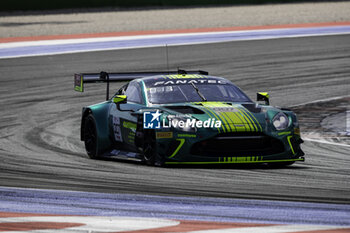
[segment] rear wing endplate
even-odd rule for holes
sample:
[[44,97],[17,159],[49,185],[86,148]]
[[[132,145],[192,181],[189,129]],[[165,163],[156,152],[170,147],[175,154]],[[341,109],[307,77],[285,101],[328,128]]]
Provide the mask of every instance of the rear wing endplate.
[[107,83],[106,100],[110,99],[109,98],[109,82],[117,82],[130,81],[135,79],[153,76],[160,75],[186,74],[197,74],[208,75],[208,72],[199,70],[197,71],[187,71],[178,69],[180,70],[176,71],[153,72],[142,72],[120,73],[109,73],[102,71],[99,73],[80,73],[74,74],[74,90],[80,92],[84,92],[84,83]]

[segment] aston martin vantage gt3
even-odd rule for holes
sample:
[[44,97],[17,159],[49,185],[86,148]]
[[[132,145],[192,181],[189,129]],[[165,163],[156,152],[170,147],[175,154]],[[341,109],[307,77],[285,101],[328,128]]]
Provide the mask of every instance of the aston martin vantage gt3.
[[[103,73],[97,74],[75,74],[74,81],[74,90],[82,92],[84,88],[84,83],[93,83],[102,82],[107,83],[107,92],[106,101],[88,106],[83,107],[81,123],[81,139],[85,144],[86,152],[90,158],[95,159],[104,157],[143,161],[147,164],[160,166],[174,164],[221,164],[244,163],[266,163],[278,165],[290,165],[297,161],[304,161],[304,154],[300,146],[302,142],[297,117],[293,112],[287,109],[270,106],[268,93],[264,92],[257,93],[257,99],[260,103],[253,102],[244,92],[230,81],[222,77],[210,76],[206,71],[189,71],[180,70],[173,72]],[[109,82],[128,81],[110,99],[109,95]]]

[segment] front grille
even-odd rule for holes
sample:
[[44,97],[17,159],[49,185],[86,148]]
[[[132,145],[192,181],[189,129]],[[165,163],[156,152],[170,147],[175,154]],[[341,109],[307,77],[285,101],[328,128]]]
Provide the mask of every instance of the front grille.
[[279,140],[261,133],[250,133],[224,133],[220,134],[213,138],[201,141],[194,144],[191,149],[191,154],[196,155],[209,157],[236,156],[258,156],[271,155],[281,153],[284,151],[284,147],[283,143]]

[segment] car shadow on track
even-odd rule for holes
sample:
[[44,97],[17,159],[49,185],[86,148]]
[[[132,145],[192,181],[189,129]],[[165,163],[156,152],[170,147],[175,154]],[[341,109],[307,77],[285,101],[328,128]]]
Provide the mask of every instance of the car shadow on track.
[[[304,164],[295,164],[286,166],[284,165],[279,166],[275,164],[259,163],[261,164],[188,164],[166,165],[162,167],[156,166],[157,167],[161,169],[163,168],[166,169],[233,169],[238,170],[243,169],[241,170],[260,169],[268,170],[283,169],[294,169],[292,170],[308,169],[308,167],[306,166],[299,166]],[[128,160],[112,158],[101,158],[98,160],[105,161],[111,161],[121,163],[138,165],[147,167],[148,166],[140,161]]]
[[[297,163],[290,165],[282,165],[263,163],[258,163],[254,164],[180,164],[159,166],[154,166],[159,168],[160,169],[193,169],[228,169],[243,170],[260,169],[267,170],[284,169],[288,169],[299,170],[308,169],[310,168],[306,166],[302,166],[305,165],[301,163]],[[97,159],[101,161],[123,163],[131,165],[148,167],[149,166],[140,161],[121,159],[115,158],[102,157]]]
[[298,169],[296,170],[303,169],[308,169],[308,167],[295,164],[287,166],[283,166],[283,165],[279,166],[268,164],[217,164],[211,165],[207,164],[201,165],[203,164],[199,165],[169,165],[165,166],[165,168],[176,169],[176,168],[187,169],[230,169],[241,170],[262,169],[266,170],[285,169]]

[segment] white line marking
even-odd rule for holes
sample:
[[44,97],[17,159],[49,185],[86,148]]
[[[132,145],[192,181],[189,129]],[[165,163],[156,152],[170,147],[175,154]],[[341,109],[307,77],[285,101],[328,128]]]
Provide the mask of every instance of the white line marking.
[[[112,217],[86,216],[36,216],[30,217],[16,217],[0,218],[0,223],[11,223],[15,226],[16,223],[35,222],[67,223],[84,224],[81,226],[73,227],[69,227],[62,229],[52,229],[40,230],[34,229],[30,232],[46,233],[47,232],[67,233],[72,232],[111,232],[144,230],[155,229],[159,228],[177,226],[181,222],[167,219],[149,218]],[[271,226],[247,227],[207,230],[191,231],[188,233],[248,233],[252,232],[267,233],[282,233],[306,231],[331,230],[349,228],[345,226],[317,225],[275,225]],[[29,231],[5,231],[8,232],[24,233]]]
[[[233,34],[261,32],[288,31],[295,29],[270,29],[266,30],[255,30],[235,31],[213,32],[189,33],[162,34],[156,35],[129,36],[109,37],[95,38],[73,39],[51,40],[36,41],[24,42],[14,42],[0,43],[0,49],[17,48],[29,46],[56,45],[73,44],[80,44],[96,42],[117,41],[136,40],[162,38],[169,38],[185,36],[207,35],[211,35],[215,34],[218,35]],[[195,42],[178,43],[168,44],[168,46],[194,45],[199,44],[204,44],[223,43],[235,41],[241,41],[264,40],[270,39],[293,38],[308,37],[321,36],[344,35],[350,34],[350,32],[339,32],[329,33],[325,32],[327,33],[292,35],[278,35],[280,36],[272,35],[265,36],[257,35],[244,35],[247,36],[257,36],[257,38],[237,38],[230,40],[215,41]],[[21,55],[6,56],[0,57],[0,59],[15,58],[25,57],[42,56],[51,55],[68,54],[88,52],[105,51],[128,49],[130,49],[160,47],[164,46],[166,43],[150,45],[136,45],[128,47],[112,47],[108,48],[86,49],[81,49],[73,51],[59,52],[53,52],[33,54]],[[297,28],[300,29],[310,29],[308,28]]]
[[[190,37],[195,36],[223,35],[232,35],[246,33],[250,33],[243,36],[260,36],[261,34],[254,35],[254,33],[288,32],[295,30],[313,29],[320,28],[320,29],[327,28],[334,28],[340,26],[330,26],[328,27],[302,28],[291,28],[269,29],[248,30],[232,31],[206,32],[188,33],[180,33],[158,34],[147,35],[125,36],[103,37],[77,38],[78,39],[64,39],[48,40],[30,41],[14,42],[10,42],[0,43],[0,48],[9,48],[31,46],[54,45],[73,44],[90,43],[97,42],[120,41],[131,40],[146,39],[169,38],[188,36]],[[267,36],[267,38],[276,38],[280,36],[285,37],[294,37],[316,35],[329,35],[350,34],[350,32],[336,32],[330,33],[325,32],[323,33],[316,33],[296,35],[277,35]]]
[[[60,52],[40,53],[36,54],[20,55],[16,55],[10,56],[0,57],[0,59],[5,59],[18,58],[29,57],[44,56],[57,55],[70,54],[81,53],[96,52],[107,51],[124,50],[129,49],[152,48],[163,47],[166,45],[164,44],[159,44],[155,45],[145,45],[125,47],[119,48],[121,47],[116,47],[96,49],[83,49],[75,51]],[[176,46],[197,45],[206,44],[225,43],[239,41],[243,41],[266,40],[278,39],[289,38],[294,38],[311,37],[324,36],[343,35],[350,34],[350,32],[348,33],[340,33],[320,34],[316,35],[312,34],[308,34],[292,36],[270,37],[269,36],[265,37],[256,38],[242,39],[238,39],[227,41],[223,41],[201,42],[196,42],[180,43],[168,44],[168,47]]]
[[[165,227],[175,226],[181,223],[180,222],[171,220],[164,219],[146,218],[137,218],[115,217],[108,217],[86,216],[53,216],[43,217],[26,217],[4,218],[0,218],[0,223],[10,223],[33,222],[47,222],[70,223],[76,223],[85,224],[81,226],[66,228],[58,230],[35,230],[35,232],[63,232],[108,232],[129,231],[142,230]],[[18,233],[24,233],[29,231],[12,231]],[[11,230],[6,232],[12,232]]]
[[[251,36],[250,34],[259,33],[266,33],[280,31],[285,31],[296,30],[288,28],[286,29],[268,29],[252,30],[232,31],[210,32],[186,33],[180,33],[158,34],[148,35],[126,36],[104,37],[78,38],[79,39],[66,39],[48,40],[32,41],[14,42],[10,42],[0,43],[0,48],[9,48],[31,46],[54,45],[90,43],[97,42],[119,41],[132,40],[147,39],[170,38],[187,36],[191,37],[193,36],[224,35],[228,35],[226,34],[233,35],[235,34],[250,33],[244,36]],[[334,32],[337,34],[345,32]],[[297,28],[300,29],[309,29],[307,28]],[[326,36],[330,33],[325,33]],[[313,33],[309,35],[316,35]],[[271,36],[274,38],[277,36]]]

